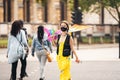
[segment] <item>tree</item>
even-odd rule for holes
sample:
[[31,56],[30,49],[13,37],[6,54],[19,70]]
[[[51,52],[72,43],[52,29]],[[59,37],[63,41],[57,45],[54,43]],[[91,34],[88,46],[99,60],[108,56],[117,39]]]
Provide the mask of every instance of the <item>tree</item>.
[[[119,29],[120,27],[120,8],[119,10],[120,4],[120,0],[102,0],[101,2],[102,6],[103,4],[105,8],[111,15],[118,23],[119,25]],[[113,10],[116,12],[117,17],[110,11]]]
[[[82,11],[90,11],[91,9],[89,8],[93,5],[97,5],[96,8],[95,6],[93,11],[98,10],[96,11],[100,11],[101,7],[104,7],[114,19],[118,22],[119,30],[119,38],[120,36],[120,0],[79,0],[79,6],[80,6]],[[119,50],[120,48],[120,38],[119,40]],[[119,59],[120,57],[120,49],[119,51]],[[114,10],[114,14],[113,12]],[[115,16],[116,15],[118,16]]]
[[[101,6],[105,6],[104,7],[110,14],[118,23],[119,25],[119,29],[120,27],[120,8],[119,10],[120,4],[120,0],[78,0],[79,2],[79,7],[80,7],[82,11],[90,11],[91,10],[91,6],[93,5],[97,5],[93,7],[95,8],[91,11],[95,12],[94,11],[100,12]],[[73,1],[71,0],[68,2],[71,4],[73,4]],[[115,14],[112,13],[111,9],[115,11],[113,12],[116,12],[116,14]],[[73,5],[71,5],[71,9],[73,9]],[[116,15],[118,16],[116,17],[115,15]]]
[[36,0],[36,2],[42,4],[42,6],[45,6],[47,1],[48,0]]

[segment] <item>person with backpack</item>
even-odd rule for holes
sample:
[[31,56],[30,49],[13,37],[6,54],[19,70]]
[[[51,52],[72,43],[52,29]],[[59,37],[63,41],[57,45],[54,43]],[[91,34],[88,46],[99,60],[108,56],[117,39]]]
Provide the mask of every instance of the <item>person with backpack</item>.
[[11,65],[12,63],[11,71],[11,75],[10,80],[16,80],[17,68],[18,60],[21,58],[23,58],[24,60],[25,56],[25,55],[23,47],[27,47],[28,50],[28,46],[24,31],[20,29],[22,28],[21,27],[20,24],[18,20],[17,20],[13,22],[12,25],[10,33],[8,39],[8,45],[7,50],[8,48],[7,53],[8,61]]
[[47,41],[48,37],[47,39],[47,34],[45,34],[44,29],[44,27],[43,26],[39,26],[37,30],[37,36],[36,34],[33,38],[32,45],[32,51],[31,49],[33,58],[34,56],[35,51],[40,64],[40,79],[38,80],[44,80],[45,78],[44,74],[44,70],[47,59],[47,55],[50,55],[46,53],[46,49],[48,51],[50,51],[48,45]]
[[71,59],[71,50],[75,56],[76,60],[74,60],[78,63],[81,61],[79,60],[77,55],[74,49],[73,45],[73,41],[72,37],[68,34],[69,26],[67,22],[65,21],[63,21],[60,23],[60,27],[62,32],[59,36],[58,34],[57,47],[57,61],[60,72],[60,80],[71,80],[70,68],[71,64],[70,65]]

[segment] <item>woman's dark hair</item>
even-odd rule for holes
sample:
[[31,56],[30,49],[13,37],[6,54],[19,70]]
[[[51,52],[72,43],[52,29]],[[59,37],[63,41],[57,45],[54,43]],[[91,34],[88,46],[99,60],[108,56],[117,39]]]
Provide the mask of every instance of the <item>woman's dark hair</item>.
[[19,32],[20,32],[21,27],[19,21],[17,21],[17,20],[12,23],[11,33],[10,31],[11,35],[12,35],[16,37],[16,36],[18,33]]
[[44,27],[43,26],[39,26],[38,29],[37,33],[37,37],[40,43],[42,44],[42,42],[44,35]]
[[20,24],[21,28],[23,28],[23,24],[24,24],[22,20],[18,20]]

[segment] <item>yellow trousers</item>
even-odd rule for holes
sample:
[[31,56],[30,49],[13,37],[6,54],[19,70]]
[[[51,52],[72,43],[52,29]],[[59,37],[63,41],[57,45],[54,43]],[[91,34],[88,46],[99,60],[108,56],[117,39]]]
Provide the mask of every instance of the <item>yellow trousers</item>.
[[70,67],[71,65],[70,60],[70,56],[66,57],[65,58],[62,54],[63,50],[64,42],[61,42],[59,48],[59,55],[58,53],[57,58],[58,66],[60,70],[60,80],[70,80],[71,77],[70,72]]
[[60,80],[70,80],[71,77],[70,72],[70,65],[71,65],[70,61],[70,57],[59,57],[58,55],[57,63],[58,61],[58,66],[60,70]]

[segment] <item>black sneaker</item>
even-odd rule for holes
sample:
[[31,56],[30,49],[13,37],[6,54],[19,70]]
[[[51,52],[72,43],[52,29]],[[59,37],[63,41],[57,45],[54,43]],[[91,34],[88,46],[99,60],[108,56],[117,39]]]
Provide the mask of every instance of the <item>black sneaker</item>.
[[21,78],[28,77],[28,74],[26,73],[22,76],[21,77]]
[[10,79],[11,80],[12,80],[11,76]]
[[9,80],[12,80],[12,76],[11,75]]
[[19,80],[23,80],[23,78],[19,78]]
[[23,75],[26,77],[28,77],[28,74],[26,73]]
[[43,78],[38,79],[41,80],[43,80]]

